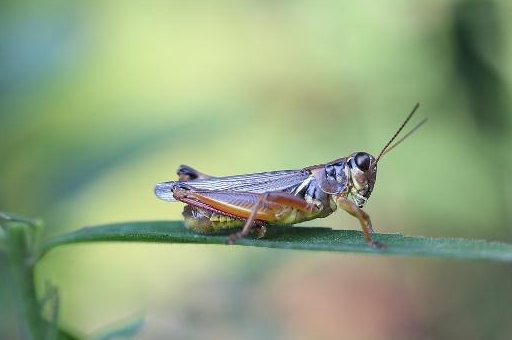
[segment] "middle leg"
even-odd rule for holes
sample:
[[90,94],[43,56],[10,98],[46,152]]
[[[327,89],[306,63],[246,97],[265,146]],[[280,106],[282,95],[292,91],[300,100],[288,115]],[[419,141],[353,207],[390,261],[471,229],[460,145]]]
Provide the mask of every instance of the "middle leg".
[[[285,209],[296,209],[306,213],[313,213],[318,212],[319,208],[314,203],[310,203],[299,197],[290,194],[279,192],[267,193],[261,195],[252,208],[252,210],[241,231],[230,235],[226,240],[228,244],[232,244],[236,241],[247,236],[255,226],[256,219],[258,212],[264,208],[270,203],[277,205]],[[278,213],[274,213],[274,218],[277,218]]]

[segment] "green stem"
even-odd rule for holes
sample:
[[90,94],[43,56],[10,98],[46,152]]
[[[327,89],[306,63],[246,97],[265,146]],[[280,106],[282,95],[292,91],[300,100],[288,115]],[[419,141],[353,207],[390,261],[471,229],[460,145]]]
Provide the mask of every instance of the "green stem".
[[8,250],[9,276],[9,281],[17,310],[20,332],[23,340],[38,340],[44,338],[45,325],[40,313],[40,305],[37,299],[34,283],[34,267],[35,263],[34,244],[34,227],[21,223],[10,223],[6,230],[7,246]]

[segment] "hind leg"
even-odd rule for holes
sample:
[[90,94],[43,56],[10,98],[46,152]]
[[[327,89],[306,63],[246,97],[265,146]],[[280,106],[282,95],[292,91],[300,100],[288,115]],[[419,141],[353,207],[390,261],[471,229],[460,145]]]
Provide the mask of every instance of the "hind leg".
[[180,165],[177,170],[177,173],[179,181],[186,181],[198,179],[205,179],[212,178],[214,177],[200,172],[189,166],[185,165]]

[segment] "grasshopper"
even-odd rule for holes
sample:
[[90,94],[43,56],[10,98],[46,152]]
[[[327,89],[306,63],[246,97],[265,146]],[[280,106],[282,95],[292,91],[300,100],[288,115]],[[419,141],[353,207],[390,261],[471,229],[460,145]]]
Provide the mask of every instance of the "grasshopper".
[[290,225],[330,215],[339,207],[359,220],[366,241],[372,248],[381,248],[382,244],[372,239],[373,229],[369,215],[362,209],[370,197],[376,181],[377,165],[380,159],[420,127],[427,119],[423,120],[395,144],[391,145],[419,107],[418,103],[376,158],[367,152],[355,152],[346,157],[340,158],[324,164],[316,165],[297,170],[288,170],[219,177],[207,175],[185,165],[181,165],[177,170],[178,180],[160,183],[155,186],[155,195],[162,200],[174,202],[179,201],[186,204],[183,213],[185,225],[194,232],[202,234],[230,233],[226,240],[229,245],[253,232],[260,238],[264,236],[268,225]]

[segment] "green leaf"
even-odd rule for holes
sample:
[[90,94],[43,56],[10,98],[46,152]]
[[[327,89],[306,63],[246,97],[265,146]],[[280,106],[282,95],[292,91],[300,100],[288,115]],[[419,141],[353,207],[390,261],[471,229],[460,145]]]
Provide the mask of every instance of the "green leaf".
[[78,337],[75,335],[67,331],[62,329],[58,329],[57,339],[60,340],[79,340],[83,339],[82,337]]
[[105,332],[102,334],[93,338],[93,340],[107,340],[122,339],[126,339],[130,338],[134,336],[139,332],[142,327],[144,323],[144,318],[138,318],[138,319],[131,321],[116,327],[112,330]]
[[[275,248],[360,253],[379,255],[425,256],[466,259],[483,259],[499,261],[512,261],[512,244],[469,239],[435,238],[406,236],[398,234],[374,234],[375,239],[381,241],[386,247],[382,249],[374,249],[368,246],[364,240],[361,232],[352,230],[333,230],[328,228],[306,227],[284,227],[270,226],[265,239],[254,239],[248,238],[237,241],[236,245]],[[88,227],[47,240],[42,246],[42,255],[57,246],[76,243],[89,242],[115,241],[179,243],[218,244],[225,246],[225,236],[211,236],[195,234],[185,228],[182,222],[174,221],[150,221],[146,222],[130,222],[92,227]]]
[[22,223],[33,226],[38,226],[42,225],[42,224],[41,220],[28,218],[27,217],[11,213],[0,211],[0,225],[2,225],[6,224],[10,222],[17,222]]

